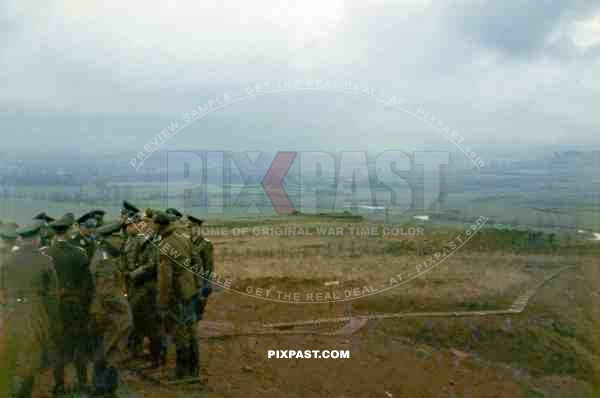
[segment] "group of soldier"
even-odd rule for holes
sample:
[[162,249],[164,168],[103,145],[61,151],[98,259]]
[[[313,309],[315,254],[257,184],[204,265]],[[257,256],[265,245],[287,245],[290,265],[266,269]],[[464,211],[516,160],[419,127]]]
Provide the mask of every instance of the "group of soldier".
[[[196,331],[197,322],[201,320],[212,288],[211,279],[200,276],[213,274],[213,244],[201,235],[202,220],[190,215],[186,217],[176,209],[157,211],[150,209],[141,210],[125,200],[119,221],[105,223],[103,210],[90,211],[76,220],[71,212],[56,220],[43,213],[37,215],[29,225],[22,226],[12,223],[0,224],[0,367],[0,396],[31,397],[36,375],[48,368],[53,368],[54,396],[66,395],[65,366],[74,364],[77,380],[73,390],[100,396],[114,396],[119,385],[119,369],[132,364],[131,360],[148,361],[148,369],[165,367],[169,340],[175,344],[176,366],[170,377],[176,379],[199,377],[199,348]],[[184,264],[194,264],[199,273],[191,272]],[[92,380],[88,382],[88,365],[92,365]],[[148,343],[149,356],[145,354],[145,339]]]

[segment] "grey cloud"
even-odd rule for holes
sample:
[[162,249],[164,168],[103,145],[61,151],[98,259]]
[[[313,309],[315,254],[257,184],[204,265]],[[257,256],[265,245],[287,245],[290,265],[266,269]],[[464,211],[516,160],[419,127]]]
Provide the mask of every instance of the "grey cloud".
[[[405,99],[412,106],[424,107],[468,137],[470,142],[505,142],[528,139],[534,131],[541,141],[553,137],[581,142],[599,140],[590,133],[600,120],[593,110],[597,101],[600,46],[588,48],[583,54],[566,34],[548,46],[547,39],[557,29],[587,18],[600,1],[514,0],[509,5],[488,1],[456,4],[431,1],[365,2],[344,1],[343,20],[327,35],[308,35],[304,47],[289,43],[296,31],[268,25],[188,26],[189,34],[138,28],[162,22],[159,13],[138,15],[139,24],[130,24],[114,15],[103,18],[101,24],[88,27],[84,20],[56,19],[65,24],[57,29],[53,18],[36,15],[16,19],[10,30],[19,36],[0,51],[0,59],[6,66],[0,69],[0,109],[15,112],[24,116],[15,123],[0,118],[0,133],[17,131],[25,138],[12,140],[5,145],[27,147],[32,141],[58,148],[71,145],[76,148],[121,146],[137,150],[166,124],[211,98],[237,92],[252,84],[288,79],[332,79],[368,85]],[[369,131],[371,140],[384,146],[411,140],[445,139],[440,134],[398,111],[393,112],[368,99],[341,95],[292,92],[255,98],[215,112],[187,129],[173,142],[222,149],[237,145],[264,150],[265,134],[270,148],[295,148],[313,142],[336,148],[349,144],[365,145],[359,139]],[[42,124],[29,114],[43,111],[67,116]],[[85,112],[103,114],[102,122],[88,122]],[[13,15],[0,4],[0,18]],[[312,25],[306,24],[299,30],[309,32]],[[170,18],[166,26],[182,19]],[[54,142],[53,137],[59,135],[62,142]],[[549,56],[534,58],[535,53]]]
[[467,40],[473,40],[485,48],[497,50],[510,57],[525,58],[538,55],[546,51],[564,53],[565,45],[569,48],[569,43],[562,41],[557,49],[555,44],[549,44],[548,40],[561,23],[567,25],[576,21],[600,9],[600,2],[593,0],[517,0],[505,1],[484,0],[480,1],[472,1],[461,7],[448,9],[452,19]]
[[8,3],[0,2],[0,55],[7,44],[14,40],[18,33],[21,29],[21,25],[20,20],[14,17],[14,14],[11,8],[9,8]]

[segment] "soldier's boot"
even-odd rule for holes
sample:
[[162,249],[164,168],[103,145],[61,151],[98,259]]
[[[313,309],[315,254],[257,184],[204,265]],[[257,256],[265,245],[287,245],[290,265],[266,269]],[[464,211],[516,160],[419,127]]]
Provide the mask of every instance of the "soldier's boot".
[[96,396],[110,397],[115,395],[119,385],[119,374],[117,369],[113,367],[108,367],[105,362],[102,362],[94,365],[94,387],[92,394]]
[[157,336],[150,339],[150,351],[152,359],[152,368],[158,368],[162,366],[166,363],[167,347],[167,343],[165,338]]
[[107,369],[107,363],[103,360],[99,360],[94,362],[93,371],[93,377],[92,381],[93,389],[93,395],[102,395],[107,394],[108,390],[107,386],[108,384]]
[[75,364],[77,380],[76,390],[80,392],[86,392],[88,388],[87,371],[87,364],[84,362],[79,361]]
[[53,369],[53,376],[55,385],[53,389],[52,393],[55,398],[61,397],[66,394],[65,383],[64,366],[58,365]]
[[186,370],[185,367],[185,351],[180,348],[178,350],[177,348],[175,355],[176,355],[175,362],[175,378],[178,379],[185,377]]
[[114,395],[116,392],[119,386],[119,374],[118,370],[114,367],[108,367],[106,370],[106,393],[110,395]]
[[34,377],[16,377],[13,387],[13,390],[11,394],[11,398],[31,398],[33,390],[34,382]]
[[150,365],[154,368],[157,368],[161,366],[160,359],[160,349],[159,342],[154,338],[150,338],[150,343],[149,348],[152,361],[152,365]]
[[164,336],[159,339],[160,343],[160,349],[158,357],[160,362],[160,366],[164,366],[166,364],[167,360],[168,345],[168,341],[166,337],[165,338]]
[[144,354],[143,337],[135,330],[130,336],[128,343],[128,347],[132,355],[132,357],[137,359],[142,358]]
[[186,377],[188,369],[187,361],[187,351],[185,347],[177,347],[176,352],[176,361],[175,378],[180,379]]
[[194,377],[198,377],[200,372],[199,353],[199,347],[198,343],[196,339],[192,338],[190,343],[189,364],[189,375]]

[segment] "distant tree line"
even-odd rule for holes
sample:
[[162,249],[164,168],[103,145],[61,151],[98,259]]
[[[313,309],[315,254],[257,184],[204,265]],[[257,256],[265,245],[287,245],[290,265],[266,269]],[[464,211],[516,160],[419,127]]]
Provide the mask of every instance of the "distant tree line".
[[[516,255],[543,254],[549,255],[568,254],[600,254],[600,243],[576,239],[573,234],[566,233],[560,234],[552,232],[548,233],[541,231],[499,230],[480,230],[465,243],[458,251],[473,252],[495,252],[504,255]],[[427,233],[424,237],[413,240],[390,240],[383,243],[386,247],[385,252],[390,255],[405,255],[409,254],[428,255],[443,251],[456,236],[446,232],[437,232],[435,233]]]

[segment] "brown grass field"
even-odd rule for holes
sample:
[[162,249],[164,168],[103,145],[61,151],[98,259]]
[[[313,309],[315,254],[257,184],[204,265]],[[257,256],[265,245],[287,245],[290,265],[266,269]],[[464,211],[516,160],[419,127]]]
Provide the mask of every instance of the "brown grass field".
[[[309,293],[338,293],[364,286],[388,286],[390,277],[402,272],[406,275],[433,254],[418,255],[416,240],[427,239],[434,254],[457,232],[436,230],[419,237],[410,236],[390,242],[386,237],[253,236],[214,236],[217,274],[231,280],[231,290],[220,288],[211,297],[204,320],[199,324],[205,385],[162,386],[153,384],[127,371],[123,373],[124,384],[120,396],[155,397],[483,397],[599,397],[599,344],[600,265],[594,241],[546,250],[511,250],[493,245],[494,234],[483,233],[432,269],[412,280],[387,291],[351,300],[314,303],[272,301],[240,294],[249,286],[265,290],[297,293],[304,298]],[[298,334],[243,335],[247,330],[261,330],[263,324],[337,317],[434,311],[449,311],[448,316],[369,320],[366,325],[352,333],[325,336],[314,332],[332,331],[344,326],[334,324],[286,329]],[[541,281],[547,273],[566,265],[574,266],[542,286],[531,299],[523,312],[518,314],[454,317],[452,311],[505,310],[527,289]],[[267,350],[350,350],[350,359],[268,359]],[[37,387],[37,397],[47,397],[51,382],[46,374]],[[324,286],[331,281],[337,281],[336,286]],[[228,336],[233,331],[242,335]]]

